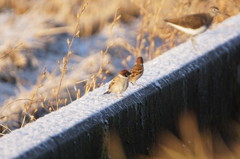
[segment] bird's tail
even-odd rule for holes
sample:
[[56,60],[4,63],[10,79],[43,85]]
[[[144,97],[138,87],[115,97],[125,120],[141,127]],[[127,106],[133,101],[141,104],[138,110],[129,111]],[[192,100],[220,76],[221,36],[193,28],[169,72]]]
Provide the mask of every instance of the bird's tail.
[[106,94],[110,94],[112,92],[109,91],[107,91],[103,94],[105,95]]

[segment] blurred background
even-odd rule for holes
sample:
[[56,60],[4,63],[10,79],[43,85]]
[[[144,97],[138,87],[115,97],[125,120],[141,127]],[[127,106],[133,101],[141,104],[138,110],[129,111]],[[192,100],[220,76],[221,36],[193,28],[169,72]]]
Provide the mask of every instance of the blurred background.
[[107,154],[109,158],[114,159],[128,159],[126,158],[135,159],[230,159],[240,159],[240,127],[239,122],[232,120],[227,121],[225,124],[220,127],[210,127],[200,128],[200,124],[193,112],[188,111],[180,113],[178,120],[175,124],[177,131],[173,132],[166,129],[162,129],[161,132],[156,133],[157,138],[151,146],[146,148],[148,151],[148,153],[133,153],[130,155],[126,153],[126,148],[124,148],[123,143],[127,143],[117,131],[111,130],[106,135],[104,142],[107,150]]
[[[80,0],[0,0],[0,33],[1,37],[0,42],[0,123],[2,135],[33,121],[42,116],[48,113],[56,110],[100,86],[114,77],[121,69],[130,69],[134,64],[136,57],[142,56],[146,62],[165,52],[169,49],[187,40],[190,37],[166,25],[163,21],[164,18],[172,18],[194,13],[207,12],[209,7],[216,6],[222,11],[232,16],[239,13],[240,9],[240,0],[116,0],[112,1],[106,0],[90,0],[86,1]],[[227,17],[222,16],[217,16],[214,21],[212,28]]]

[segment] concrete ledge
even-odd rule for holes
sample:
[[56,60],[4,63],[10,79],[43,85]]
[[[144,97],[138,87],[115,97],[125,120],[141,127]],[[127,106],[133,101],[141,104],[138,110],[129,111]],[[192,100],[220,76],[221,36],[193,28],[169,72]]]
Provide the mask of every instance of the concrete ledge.
[[175,131],[175,125],[179,112],[189,109],[195,110],[202,127],[221,124],[226,119],[239,113],[240,81],[239,77],[240,61],[240,15],[228,19],[214,28],[196,37],[197,46],[197,50],[194,50],[190,41],[186,42],[149,62],[145,64],[145,72],[142,78],[138,82],[143,87],[131,87],[123,94],[125,98],[119,98],[109,95],[102,95],[108,86],[106,85],[94,91],[56,112],[51,113],[24,127],[0,138],[0,158],[74,158],[93,159],[102,158],[106,158],[103,140],[105,133],[110,129],[114,129],[118,131],[122,139],[125,150],[128,156],[135,153],[148,153],[148,149],[155,139],[155,134],[165,128]]

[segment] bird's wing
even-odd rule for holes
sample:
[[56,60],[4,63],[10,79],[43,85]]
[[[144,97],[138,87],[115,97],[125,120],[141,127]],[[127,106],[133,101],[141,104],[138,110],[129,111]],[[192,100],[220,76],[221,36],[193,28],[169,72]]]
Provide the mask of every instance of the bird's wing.
[[198,13],[200,14],[195,14],[184,16],[179,18],[167,19],[164,20],[165,22],[172,23],[174,24],[183,26],[183,27],[195,29],[200,27],[205,24],[209,25],[208,24],[209,22],[209,18],[211,19],[210,15],[208,14],[202,13]]
[[140,65],[135,65],[130,72],[131,72],[130,77],[133,77],[143,73],[143,67]]
[[111,83],[109,84],[109,88],[110,90],[112,86],[115,85],[116,82],[118,78],[118,76],[117,76],[113,78]]

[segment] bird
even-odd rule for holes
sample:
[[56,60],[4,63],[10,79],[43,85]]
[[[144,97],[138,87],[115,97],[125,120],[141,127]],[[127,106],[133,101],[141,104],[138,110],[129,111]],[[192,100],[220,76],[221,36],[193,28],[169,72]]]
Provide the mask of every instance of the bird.
[[116,77],[114,77],[109,86],[108,91],[107,91],[103,94],[107,94],[114,93],[118,95],[118,96],[122,94],[120,93],[123,93],[128,87],[129,81],[129,77],[131,73],[127,70],[121,70]]
[[141,77],[144,71],[143,60],[143,58],[142,57],[138,57],[136,60],[136,62],[132,69],[131,69],[130,73],[131,73],[129,81],[130,82],[134,85],[137,85],[136,81]]
[[164,19],[165,22],[171,26],[181,31],[191,35],[191,40],[193,40],[192,36],[193,37],[201,33],[206,31],[210,26],[212,23],[213,19],[216,15],[221,14],[226,16],[230,16],[226,14],[219,11],[219,8],[212,6],[211,8],[210,6],[208,13],[200,13],[188,15],[181,17],[170,19]]

